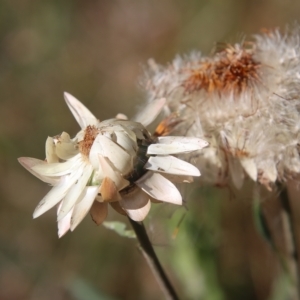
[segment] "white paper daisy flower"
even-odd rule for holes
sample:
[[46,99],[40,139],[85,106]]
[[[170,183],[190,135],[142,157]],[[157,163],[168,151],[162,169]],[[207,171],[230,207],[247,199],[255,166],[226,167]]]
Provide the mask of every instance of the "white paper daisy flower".
[[[80,102],[69,94],[65,92],[65,99],[72,113],[81,127],[81,131],[72,139],[65,131],[60,135],[48,138],[46,142],[46,161],[25,157],[19,158],[19,162],[34,175],[43,181],[53,186],[49,192],[40,202],[34,212],[33,217],[38,217],[56,205],[58,205],[57,216],[59,238],[69,230],[73,231],[90,210],[93,220],[99,225],[106,219],[109,204],[117,211],[128,216],[135,221],[142,221],[149,212],[152,200],[156,202],[166,202],[178,205],[182,205],[182,198],[177,188],[169,179],[176,177],[176,182],[191,182],[193,176],[200,176],[199,170],[194,166],[174,156],[175,154],[193,152],[207,146],[207,142],[198,138],[176,137],[152,137],[141,123],[125,120],[125,116],[120,119],[112,119],[101,122]],[[143,119],[145,125],[150,123],[164,104],[164,99],[160,99],[149,105],[148,110],[152,115],[143,114],[136,117]]]

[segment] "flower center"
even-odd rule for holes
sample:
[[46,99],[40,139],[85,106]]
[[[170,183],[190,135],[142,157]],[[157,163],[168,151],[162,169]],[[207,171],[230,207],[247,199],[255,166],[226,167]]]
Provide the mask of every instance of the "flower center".
[[240,94],[259,80],[259,69],[262,65],[254,59],[252,50],[242,49],[228,45],[225,49],[218,53],[214,58],[210,58],[200,62],[200,67],[189,70],[191,74],[183,83],[183,87],[187,93],[192,93],[196,91],[204,90],[207,92],[232,92],[235,94]]
[[79,150],[81,153],[83,155],[87,157],[89,156],[90,150],[93,144],[93,143],[97,136],[99,132],[99,129],[94,126],[89,125],[89,126],[86,127],[84,134],[84,139],[78,143]]

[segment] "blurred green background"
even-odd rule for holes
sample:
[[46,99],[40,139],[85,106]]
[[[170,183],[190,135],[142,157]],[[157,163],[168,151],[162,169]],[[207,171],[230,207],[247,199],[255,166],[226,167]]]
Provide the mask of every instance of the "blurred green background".
[[[26,156],[44,159],[44,145],[46,138],[65,131],[74,135],[79,129],[63,99],[63,91],[68,91],[82,101],[100,119],[110,118],[121,112],[131,117],[144,102],[144,96],[136,83],[149,57],[161,63],[171,61],[176,54],[198,49],[208,54],[217,42],[235,42],[264,28],[283,27],[300,19],[300,0],[163,0],[157,1],[135,0],[65,1],[21,0],[0,0],[0,197],[0,300],[30,299],[34,300],[61,299],[91,300],[98,299],[162,299],[163,295],[137,248],[135,240],[124,238],[101,226],[97,228],[88,216],[73,233],[69,233],[61,239],[57,238],[54,209],[36,220],[32,220],[32,213],[36,205],[49,189],[23,169],[17,162],[17,157]],[[222,200],[229,197],[223,190],[202,189],[185,193],[190,200],[188,210],[182,209],[174,211],[171,218],[167,207],[165,213],[155,207],[147,222],[150,235],[175,287],[182,299],[268,299],[277,266],[270,248],[254,231],[250,205],[241,202]],[[172,237],[178,228],[178,235]]]

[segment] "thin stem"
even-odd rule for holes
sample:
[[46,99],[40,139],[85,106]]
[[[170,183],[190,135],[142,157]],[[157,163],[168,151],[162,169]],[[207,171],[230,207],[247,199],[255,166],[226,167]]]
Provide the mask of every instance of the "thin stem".
[[162,289],[165,295],[166,299],[171,300],[177,300],[179,299],[163,268],[160,263],[151,243],[145,228],[142,222],[136,222],[128,218],[134,230],[139,241],[141,250],[147,262],[154,274],[154,275]]
[[283,207],[286,213],[286,214],[288,221],[286,233],[288,242],[288,247],[290,251],[293,263],[293,268],[295,279],[295,283],[297,287],[298,296],[297,299],[300,299],[300,279],[299,258],[297,246],[296,234],[295,229],[292,208],[291,210],[291,205],[287,190],[285,187],[281,187],[280,194],[280,199]]

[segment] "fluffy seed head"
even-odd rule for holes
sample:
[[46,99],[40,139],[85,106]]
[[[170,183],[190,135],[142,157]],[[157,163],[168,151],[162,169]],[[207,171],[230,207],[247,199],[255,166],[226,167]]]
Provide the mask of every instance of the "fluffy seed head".
[[[167,128],[167,133],[203,137],[209,142],[209,147],[205,148],[200,154],[190,156],[191,161],[195,163],[202,171],[201,180],[216,185],[225,185],[232,182],[237,188],[242,187],[245,177],[259,182],[271,190],[276,180],[284,181],[300,172],[300,161],[298,147],[300,139],[300,33],[297,27],[282,34],[277,30],[254,36],[251,41],[233,45],[227,45],[222,49],[211,56],[206,57],[197,51],[185,56],[177,56],[169,66],[161,66],[150,60],[148,70],[140,83],[146,91],[149,103],[159,97],[165,97],[164,118],[158,131],[163,133],[162,128]],[[170,117],[175,125],[168,127]]]

